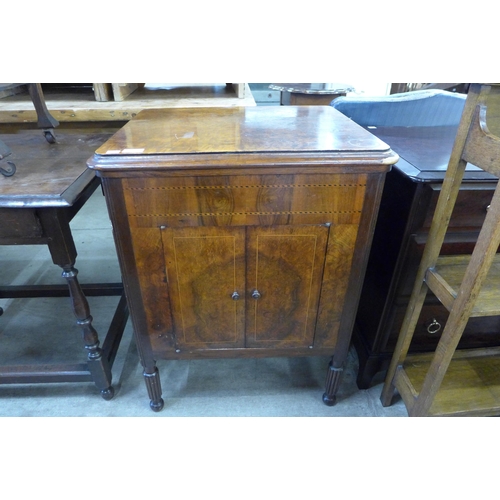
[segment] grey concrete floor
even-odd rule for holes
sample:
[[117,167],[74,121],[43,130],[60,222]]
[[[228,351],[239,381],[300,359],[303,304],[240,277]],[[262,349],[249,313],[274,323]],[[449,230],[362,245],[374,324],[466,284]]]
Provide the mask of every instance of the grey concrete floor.
[[[113,383],[117,395],[110,401],[103,400],[92,382],[73,383],[0,385],[0,416],[63,417],[103,416],[124,417],[239,417],[399,417],[408,416],[403,403],[397,399],[391,407],[383,408],[379,400],[382,386],[381,381],[366,391],[356,387],[357,359],[355,351],[351,348],[338,395],[338,403],[333,407],[324,406],[322,400],[328,357],[167,361],[159,361],[158,366],[161,378],[165,408],[157,414],[151,411],[129,320],[113,368]],[[4,313],[0,318],[0,363],[4,365],[24,363],[34,359],[40,362],[64,361],[83,362],[86,357],[68,298],[34,298],[30,299],[0,299]],[[71,223],[78,254],[76,265],[81,283],[121,281],[120,273],[109,220],[102,190],[98,189]],[[12,285],[34,283],[64,283],[60,268],[54,265],[45,246],[0,246],[0,283]],[[95,328],[101,337],[105,334],[118,301],[117,297],[88,297]]]

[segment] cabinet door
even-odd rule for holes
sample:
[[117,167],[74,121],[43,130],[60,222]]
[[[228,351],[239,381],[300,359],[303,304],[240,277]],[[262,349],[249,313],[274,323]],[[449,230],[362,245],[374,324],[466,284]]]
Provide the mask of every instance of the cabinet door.
[[173,319],[176,347],[180,349],[192,349],[244,347],[245,283],[245,228],[195,227],[193,228],[162,228],[162,238]]
[[307,226],[297,226],[247,227],[247,290],[246,347],[308,347],[314,345],[314,333],[329,230],[326,226]]

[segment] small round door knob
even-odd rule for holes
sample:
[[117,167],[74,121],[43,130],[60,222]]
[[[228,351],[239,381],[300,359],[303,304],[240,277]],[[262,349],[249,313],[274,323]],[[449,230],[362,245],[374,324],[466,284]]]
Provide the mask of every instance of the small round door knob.
[[254,290],[252,294],[252,297],[257,300],[261,298],[261,294],[257,291],[259,290]]

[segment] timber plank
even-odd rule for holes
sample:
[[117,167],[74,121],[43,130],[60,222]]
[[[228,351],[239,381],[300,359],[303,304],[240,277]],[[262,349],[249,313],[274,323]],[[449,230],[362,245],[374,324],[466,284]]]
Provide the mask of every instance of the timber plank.
[[[59,91],[45,92],[45,100],[50,113],[60,122],[105,121],[128,121],[144,109],[168,108],[203,107],[224,107],[255,106],[255,101],[249,89],[245,90],[245,97],[239,98],[232,88],[224,85],[195,85],[186,87],[151,88],[147,87],[139,88],[122,101],[97,101],[93,91],[74,93],[70,94]],[[0,100],[0,123],[29,123],[38,121],[35,110],[28,94],[6,97]],[[244,84],[246,89],[249,84]]]
[[[449,311],[457,294],[470,259],[470,255],[460,255],[458,256],[440,256],[434,269],[429,270],[426,280],[427,284]],[[496,254],[493,263],[485,280],[471,314],[471,317],[500,315],[500,304],[498,300],[498,285],[500,282],[500,255]],[[436,284],[443,280],[446,283],[447,287],[440,287]]]
[[[438,391],[429,412],[429,416],[488,416],[500,414],[500,348],[499,349],[463,350],[457,351],[449,366],[448,370]],[[408,356],[404,364],[404,370],[415,393],[419,393],[421,389],[432,358],[433,353],[420,354]],[[401,391],[404,398],[405,391]]]

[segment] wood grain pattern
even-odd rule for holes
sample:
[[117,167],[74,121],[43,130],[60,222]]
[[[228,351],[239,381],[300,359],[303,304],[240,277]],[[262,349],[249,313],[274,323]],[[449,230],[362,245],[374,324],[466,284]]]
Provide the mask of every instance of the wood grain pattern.
[[28,130],[20,126],[0,126],[0,139],[8,145],[12,151],[8,159],[17,165],[16,175],[8,178],[0,175],[0,206],[9,207],[71,206],[80,192],[95,176],[93,172],[86,168],[86,162],[98,146],[109,137],[117,129],[94,129],[57,127],[56,132],[57,143],[53,144],[48,143],[41,130],[35,129]]
[[281,107],[190,108],[165,110],[145,110],[127,124],[95,152],[103,156],[127,156],[131,150],[141,155],[171,155],[175,154],[204,153],[304,152],[333,151],[380,153],[389,151],[389,147],[340,113],[328,106],[289,106]]
[[[106,195],[111,199],[112,217],[122,238],[132,238],[133,256],[127,252],[130,242],[118,242],[119,259],[125,263],[125,276],[132,315],[136,317],[136,337],[144,346],[143,363],[153,369],[155,359],[192,359],[209,357],[330,355],[340,345],[334,368],[338,371],[347,353],[360,285],[364,269],[385,172],[397,158],[388,147],[331,108],[290,107],[286,110],[202,109],[144,113],[108,141],[88,163],[102,178]],[[158,253],[164,261],[167,282],[161,283]],[[171,329],[162,332],[169,313],[173,319]],[[338,383],[328,385],[327,392],[337,391]],[[334,394],[328,394],[328,401],[334,401]],[[164,325],[155,330],[153,323]],[[162,249],[157,245],[161,234]]]
[[470,136],[467,141],[462,154],[462,158],[466,161],[475,165],[485,170],[498,177],[500,176],[500,166],[498,165],[497,152],[500,148],[500,137],[495,136],[490,133],[486,125],[486,108],[477,106],[473,116],[471,127],[469,132]]
[[[173,334],[173,325],[170,310],[170,297],[168,292],[167,279],[163,254],[163,245],[160,231],[156,228],[143,228],[133,231],[130,240],[135,258],[142,299],[145,305],[145,312],[147,320],[147,328],[154,342],[160,340],[161,344],[171,348],[175,348],[175,338]],[[158,304],[163,304],[159,308]]]
[[[500,413],[500,349],[489,348],[457,351],[455,358],[443,380],[441,388],[431,406],[429,410],[429,416],[494,416]],[[413,392],[411,398],[404,398],[410,401],[420,393],[428,370],[432,360],[432,353],[413,355],[404,366],[406,377],[405,386]],[[408,407],[413,408],[413,403],[409,403]]]
[[111,85],[112,87],[113,97],[115,101],[122,101],[126,99],[131,94],[138,89],[141,84],[135,83],[112,83]]
[[337,343],[341,319],[346,313],[346,294],[352,270],[353,251],[356,247],[356,242],[359,226],[354,225],[335,225],[331,227],[326,256],[325,269],[323,276],[321,299],[319,307],[315,338],[315,346],[334,348]]
[[31,239],[29,238],[40,239],[43,235],[43,229],[39,219],[33,211],[19,208],[0,208],[0,219],[2,222],[0,225],[0,241],[10,238],[19,239]]
[[[341,174],[299,174],[295,175],[246,175],[127,178],[123,180],[125,201],[132,235],[154,235],[160,226],[164,235],[163,242],[167,268],[169,273],[169,296],[178,305],[172,304],[172,313],[177,325],[175,332],[184,332],[180,290],[174,291],[178,272],[172,268],[172,257],[176,252],[174,243],[168,239],[184,228],[192,238],[214,228],[246,227],[246,248],[242,250],[246,256],[246,336],[246,346],[305,347],[334,348],[340,323],[360,217],[364,205],[367,175]],[[208,328],[196,341],[188,342],[190,349],[222,344],[219,336],[211,338]],[[273,293],[266,292],[267,310],[264,301],[257,302],[249,298],[257,282],[263,281]],[[274,241],[281,249],[288,248],[288,259],[297,261],[294,268],[285,258],[276,258],[272,244],[265,246],[262,241]],[[144,255],[143,262],[155,260],[154,253],[157,246],[153,237],[150,251],[138,250],[138,254]],[[175,335],[163,332],[164,345],[181,345]],[[160,323],[154,316],[152,307],[148,304],[146,311],[149,325]],[[150,271],[140,277],[143,289],[150,286]],[[322,294],[321,321],[316,326],[316,317],[321,288]],[[185,250],[190,259],[197,260],[197,255]],[[327,270],[322,274],[325,255],[328,263]],[[332,236],[327,250],[327,235],[331,229]],[[196,300],[193,295],[186,303],[192,306]],[[312,288],[303,288],[314,277]],[[266,265],[257,266],[258,256]],[[154,291],[146,302],[152,304]],[[199,272],[191,269],[186,275]],[[314,250],[309,247],[314,240]],[[225,286],[225,294],[231,287]],[[256,309],[260,311],[256,321]]]
[[[162,236],[168,278],[177,347],[181,349],[185,347],[236,347],[244,345],[245,269],[245,234],[242,228],[204,228],[162,229]],[[232,295],[236,291],[240,296],[240,300],[234,300]]]
[[113,99],[113,91],[111,83],[93,83],[93,88],[94,92],[95,100],[99,102],[104,102],[109,101]]
[[[366,175],[343,174],[333,175],[247,175],[157,178],[136,179],[125,179],[125,193],[131,225],[138,227],[152,227],[162,225],[174,227],[205,225],[230,225],[311,224],[332,223],[355,224],[359,222],[363,204],[366,185]],[[314,209],[310,203],[314,199]]]
[[[313,347],[315,324],[329,228],[324,226],[274,226],[248,228],[247,245],[247,330],[246,343],[247,347],[255,347],[263,345],[279,347],[290,346]],[[253,291],[258,291],[260,295],[259,299],[251,298]]]
[[[435,279],[444,281],[443,290],[437,290],[434,292],[445,306],[450,310],[458,294],[468,266],[471,260],[471,255],[456,255],[452,256],[440,256],[434,269],[428,271],[426,281],[430,289],[433,290],[440,285],[431,285],[428,278],[432,275]],[[498,283],[500,283],[500,255],[494,255],[492,263],[484,279],[481,289],[477,295],[476,302],[471,312],[471,317],[496,316],[500,315],[500,304],[498,300]]]

